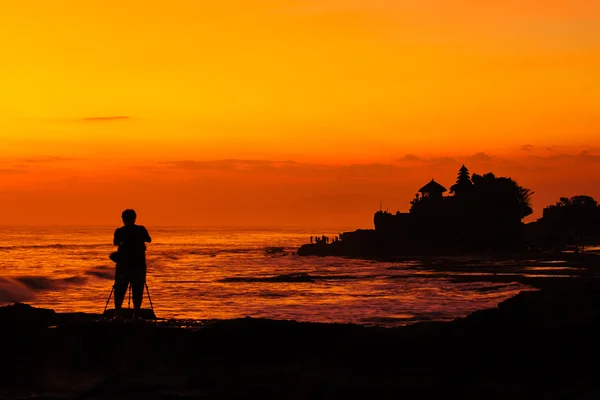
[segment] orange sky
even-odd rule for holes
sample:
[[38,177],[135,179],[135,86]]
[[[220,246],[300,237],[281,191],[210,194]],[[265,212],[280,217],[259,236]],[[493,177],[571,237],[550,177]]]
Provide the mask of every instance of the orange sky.
[[562,195],[585,193],[600,197],[600,2],[589,0],[483,2],[470,0],[255,0],[218,2],[183,0],[105,1],[9,0],[0,3],[0,224],[115,224],[123,207],[135,207],[146,224],[369,227],[381,199],[392,210],[406,210],[415,191],[433,176],[449,188],[462,162],[475,172],[510,176],[533,190],[536,213]]

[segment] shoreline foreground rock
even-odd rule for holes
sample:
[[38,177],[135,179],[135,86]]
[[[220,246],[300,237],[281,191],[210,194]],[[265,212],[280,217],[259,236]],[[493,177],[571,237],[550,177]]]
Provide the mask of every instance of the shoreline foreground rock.
[[0,398],[14,399],[35,396],[39,398],[264,398],[293,399],[320,398],[436,398],[454,396],[458,398],[600,398],[600,386],[597,382],[596,364],[600,358],[600,279],[578,279],[570,282],[564,281],[538,291],[524,292],[500,304],[497,308],[479,311],[448,323],[422,323],[396,328],[363,327],[358,325],[305,323],[248,318],[187,324],[183,320],[164,323],[114,323],[89,314],[64,314],[20,304],[0,308],[3,372],[0,376]]

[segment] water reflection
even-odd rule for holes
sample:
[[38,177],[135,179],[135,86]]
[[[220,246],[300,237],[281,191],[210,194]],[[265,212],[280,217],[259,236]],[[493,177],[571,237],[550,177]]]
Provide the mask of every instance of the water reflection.
[[[386,325],[401,325],[409,322],[429,320],[450,320],[478,309],[490,307],[528,287],[516,282],[468,282],[451,279],[463,276],[513,276],[518,273],[505,270],[478,272],[463,270],[456,272],[442,272],[424,268],[435,264],[408,260],[404,262],[386,263],[338,258],[303,258],[293,254],[299,245],[306,242],[311,233],[296,231],[243,231],[152,228],[154,243],[148,247],[148,285],[157,315],[162,318],[182,318],[196,321],[250,316],[305,321],[340,322]],[[25,301],[33,305],[65,311],[101,312],[111,289],[114,266],[107,256],[112,250],[112,228],[43,229],[0,229],[1,270],[0,293],[2,302]],[[526,268],[531,276],[542,277],[537,271],[544,272],[543,267],[530,266]],[[448,259],[443,262],[467,263],[474,262]],[[281,251],[269,253],[266,249],[279,247]],[[338,232],[323,232],[334,237]]]

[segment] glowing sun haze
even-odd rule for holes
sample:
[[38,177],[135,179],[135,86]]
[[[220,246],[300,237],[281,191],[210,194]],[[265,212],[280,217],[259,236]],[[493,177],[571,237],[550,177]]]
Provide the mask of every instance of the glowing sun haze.
[[406,210],[416,190],[433,177],[448,188],[453,182],[462,163],[473,172],[510,176],[534,192],[535,218],[545,205],[574,194],[600,195],[600,2],[593,0],[508,0],[501,2],[462,0],[385,1],[381,0],[111,1],[9,0],[0,2],[0,224],[115,224],[123,207],[136,207],[145,224],[192,225],[371,227],[372,214],[383,200],[384,208]]

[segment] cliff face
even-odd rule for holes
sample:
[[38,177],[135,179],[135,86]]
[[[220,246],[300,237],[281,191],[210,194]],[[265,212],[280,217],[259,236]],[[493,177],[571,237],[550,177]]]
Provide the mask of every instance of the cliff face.
[[517,219],[494,215],[477,218],[462,218],[460,214],[454,214],[444,208],[435,211],[395,214],[379,211],[374,214],[374,230],[360,230],[342,233],[340,241],[328,244],[324,242],[304,245],[298,251],[298,255],[327,255],[357,257],[382,257],[415,255],[449,255],[502,252],[514,252],[524,250],[526,245],[523,236],[524,224]]

